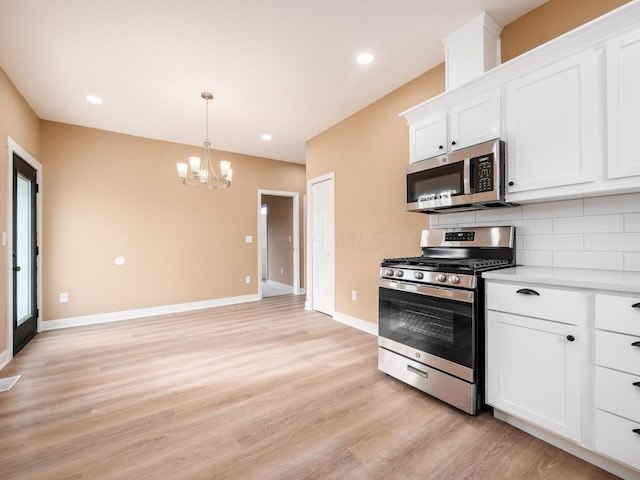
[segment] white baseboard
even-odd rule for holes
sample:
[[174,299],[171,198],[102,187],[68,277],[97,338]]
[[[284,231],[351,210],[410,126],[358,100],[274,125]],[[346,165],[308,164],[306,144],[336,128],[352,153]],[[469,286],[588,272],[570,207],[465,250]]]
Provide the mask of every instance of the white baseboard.
[[378,329],[377,325],[367,321],[335,311],[333,317],[334,319],[339,322],[363,331],[378,336]]
[[11,357],[8,350],[6,349],[1,353],[0,354],[0,370],[6,366],[9,362],[11,359]]
[[209,300],[147,308],[83,316],[72,317],[61,319],[42,321],[42,331],[105,323],[134,319],[167,314],[178,313],[220,306],[251,302],[260,300],[258,294],[248,295]]
[[280,288],[290,290],[293,294],[294,288],[292,285],[285,284],[271,280],[266,280],[265,283],[272,286]]

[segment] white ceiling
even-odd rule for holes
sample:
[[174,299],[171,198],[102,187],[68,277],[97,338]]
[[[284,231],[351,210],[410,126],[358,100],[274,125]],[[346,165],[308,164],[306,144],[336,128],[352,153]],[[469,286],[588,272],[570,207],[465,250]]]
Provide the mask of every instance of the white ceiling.
[[[442,38],[486,10],[500,25],[505,25],[547,0],[0,0],[0,64],[39,118],[185,144],[202,145],[205,134],[205,104],[199,93],[210,90],[216,97],[210,104],[210,136],[213,148],[304,164],[306,141],[443,61]],[[363,50],[375,54],[374,63],[364,66],[357,64],[354,57]],[[101,106],[89,104],[84,97],[92,93],[105,99]],[[274,138],[266,143],[259,137],[269,132]]]

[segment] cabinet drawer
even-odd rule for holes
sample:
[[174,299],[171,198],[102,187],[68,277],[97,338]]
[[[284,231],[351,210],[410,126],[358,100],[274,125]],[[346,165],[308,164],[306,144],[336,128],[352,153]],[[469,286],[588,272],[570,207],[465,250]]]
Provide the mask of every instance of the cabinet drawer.
[[532,285],[505,284],[489,282],[487,286],[487,308],[493,310],[556,321],[579,326],[582,322],[581,293],[574,291],[544,288]]
[[[613,370],[601,367],[596,367],[596,407],[640,423],[640,375],[634,375]],[[638,383],[637,387],[634,383]]]
[[598,365],[608,367],[635,375],[640,375],[640,346],[631,345],[636,342],[640,342],[640,336],[633,336],[597,330],[595,334],[596,343],[595,348],[595,363]]
[[640,297],[630,297],[600,294],[595,295],[595,313],[596,317],[595,324],[596,328],[634,335],[640,336]]
[[596,450],[606,455],[629,465],[640,470],[640,434],[633,431],[640,428],[640,423],[631,421],[596,409],[595,446]]

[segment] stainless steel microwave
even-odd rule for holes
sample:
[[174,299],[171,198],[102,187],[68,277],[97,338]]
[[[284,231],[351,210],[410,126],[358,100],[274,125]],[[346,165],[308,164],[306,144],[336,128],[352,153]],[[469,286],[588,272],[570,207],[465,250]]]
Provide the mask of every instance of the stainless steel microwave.
[[505,143],[497,139],[452,152],[452,153],[413,163],[406,167],[406,210],[427,213],[442,213],[485,209],[515,205],[505,201]]

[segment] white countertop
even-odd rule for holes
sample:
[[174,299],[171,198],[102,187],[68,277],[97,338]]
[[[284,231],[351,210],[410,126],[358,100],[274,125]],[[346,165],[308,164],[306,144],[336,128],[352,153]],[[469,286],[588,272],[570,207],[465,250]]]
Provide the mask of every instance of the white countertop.
[[545,285],[605,290],[632,293],[640,293],[640,272],[585,269],[541,267],[527,266],[518,266],[511,268],[498,270],[482,273],[483,278],[493,280],[516,282],[533,283]]

